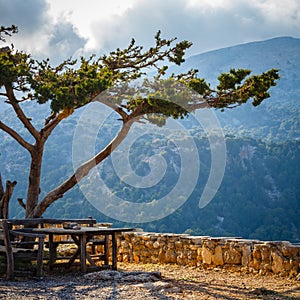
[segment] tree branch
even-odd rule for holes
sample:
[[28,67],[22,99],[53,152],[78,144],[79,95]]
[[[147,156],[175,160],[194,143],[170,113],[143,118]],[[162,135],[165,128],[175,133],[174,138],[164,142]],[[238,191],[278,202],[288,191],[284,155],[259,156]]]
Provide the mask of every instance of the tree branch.
[[121,70],[122,75],[130,79],[136,78],[143,74],[141,70],[150,67],[156,68],[159,74],[163,75],[168,67],[166,66],[159,66],[159,62],[161,62],[165,59],[167,59],[171,62],[179,65],[184,61],[183,56],[185,51],[193,44],[187,41],[182,41],[171,48],[171,44],[178,38],[169,39],[162,39],[160,36],[161,31],[158,31],[155,37],[156,41],[156,45],[143,53],[143,46],[135,46],[135,40],[133,39],[128,47],[123,50],[117,49],[117,51],[111,52],[109,56],[102,56],[102,63],[107,66],[110,70],[119,71]]
[[48,116],[47,122],[46,122],[44,127],[41,130],[41,134],[45,140],[49,137],[52,132],[56,127],[63,119],[58,117],[58,116],[53,117],[52,119],[51,115],[49,118]]
[[126,122],[128,118],[128,114],[120,107],[119,106],[112,103],[105,99],[102,99],[98,101],[104,104],[109,107],[120,115],[123,121]]
[[48,116],[45,120],[45,126],[52,120],[56,117],[57,114],[54,112],[53,112],[49,115],[51,116]]
[[22,123],[32,136],[37,140],[39,139],[39,133],[31,123],[29,120],[26,116],[18,103],[17,99],[15,97],[12,86],[7,84],[6,83],[5,87],[7,94],[8,99],[8,103],[11,104],[17,116]]
[[0,120],[0,129],[1,129],[7,133],[23,147],[31,153],[34,149],[33,150],[33,145],[32,145],[26,141],[15,131],[11,128],[6,125],[2,122]]
[[19,204],[23,209],[24,207],[25,212],[26,210],[26,204],[24,203],[22,198],[18,198],[17,200]]
[[41,135],[44,140],[44,141],[49,137],[52,132],[61,121],[66,118],[70,116],[74,111],[74,109],[64,109],[58,114],[52,112],[50,116],[46,119],[45,124],[41,131]]
[[1,199],[4,193],[4,189],[3,186],[1,172],[0,175],[0,199]]

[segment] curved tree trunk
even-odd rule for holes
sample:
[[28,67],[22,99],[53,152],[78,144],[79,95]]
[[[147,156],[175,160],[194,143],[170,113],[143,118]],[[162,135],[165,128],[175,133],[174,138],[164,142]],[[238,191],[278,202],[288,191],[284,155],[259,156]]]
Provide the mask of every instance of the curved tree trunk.
[[39,144],[35,145],[35,151],[32,151],[31,156],[31,163],[29,177],[29,181],[27,194],[26,201],[26,218],[27,218],[31,217],[33,212],[35,208],[38,203],[38,200],[40,192],[40,186],[41,172],[42,164],[43,148],[43,144],[39,143]]

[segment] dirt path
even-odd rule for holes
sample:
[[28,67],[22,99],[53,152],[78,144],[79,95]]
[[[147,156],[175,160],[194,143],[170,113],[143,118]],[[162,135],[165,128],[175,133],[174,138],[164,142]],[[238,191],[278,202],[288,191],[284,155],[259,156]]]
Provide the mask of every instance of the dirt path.
[[[237,270],[228,271],[216,268],[211,270],[200,268],[176,266],[176,265],[125,264],[119,263],[119,269],[120,273],[112,272],[103,273],[100,280],[98,274],[85,276],[78,273],[71,273],[63,274],[59,272],[46,275],[43,280],[37,281],[32,279],[24,281],[17,280],[12,282],[0,280],[0,299],[60,299],[64,300],[71,299],[131,299],[235,299],[290,299],[300,299],[300,277],[291,279],[281,277],[274,275],[267,275],[263,276],[243,273]],[[120,275],[142,270],[146,275],[155,272],[155,274],[161,274],[161,278],[132,276],[126,276],[126,279]]]

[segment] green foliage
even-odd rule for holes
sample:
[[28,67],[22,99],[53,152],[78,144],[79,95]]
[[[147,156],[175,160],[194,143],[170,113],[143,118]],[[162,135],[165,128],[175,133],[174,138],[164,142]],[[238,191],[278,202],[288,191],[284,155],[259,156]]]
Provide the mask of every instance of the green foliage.
[[252,72],[249,70],[237,69],[239,70],[231,69],[229,73],[222,73],[218,78],[219,82],[216,93],[218,95],[219,101],[211,105],[215,107],[223,109],[223,108],[230,107],[244,103],[250,98],[254,99],[252,103],[255,106],[259,105],[263,100],[270,97],[268,91],[271,86],[276,86],[276,80],[280,79],[277,69],[272,69],[260,75],[254,75],[247,78],[247,76]]
[[187,82],[187,86],[192,89],[196,92],[205,97],[206,97],[210,94],[211,90],[209,85],[206,83],[205,79],[201,78],[193,78]]
[[4,48],[4,50],[0,52],[0,87],[5,85],[14,86],[15,90],[23,92],[28,92],[29,90],[27,86],[27,77],[30,76],[31,69],[33,68],[34,63],[30,56],[30,55],[20,52],[13,53],[9,48]]
[[235,70],[236,69],[231,69],[229,73],[222,73],[218,78],[219,82],[220,82],[217,88],[222,91],[234,89],[236,85],[240,85],[241,83],[251,72],[250,70],[245,70],[241,69]]
[[50,65],[48,60],[39,63],[34,75],[28,78],[29,85],[34,91],[33,97],[41,104],[50,101],[52,111],[57,113],[65,109],[75,109],[84,105],[92,100],[97,95],[109,87],[110,87],[113,81],[113,76],[112,72],[102,66],[91,58],[87,60],[81,57],[81,63],[78,69],[73,68],[77,61],[68,60],[54,68]]
[[[222,109],[245,103],[248,99],[253,98],[253,104],[257,105],[270,96],[267,90],[279,80],[278,70],[273,69],[260,75],[247,77],[252,72],[241,69],[231,69],[229,73],[222,73],[219,77],[219,84],[214,91],[204,79],[197,78],[197,70],[191,70],[186,73],[172,76],[168,79],[162,79],[169,67],[161,64],[165,61],[179,65],[184,62],[185,51],[192,45],[189,41],[184,41],[173,44],[176,39],[163,39],[159,30],[155,37],[155,46],[145,51],[142,46],[136,46],[134,38],[126,49],[117,49],[109,54],[98,58],[91,56],[88,60],[82,57],[79,64],[76,60],[69,59],[54,67],[49,60],[35,61],[27,54],[9,49],[0,53],[0,85],[12,85],[15,90],[27,93],[22,99],[36,100],[40,104],[50,101],[50,107],[55,114],[65,110],[69,113],[93,100],[95,96],[120,82],[125,83],[145,75],[149,68],[157,70],[157,81],[163,82],[163,92],[150,93],[150,88],[155,89],[156,83],[150,84],[149,80],[145,79],[144,86],[148,92],[146,98],[140,93],[136,94],[136,98],[129,98],[124,108],[124,99],[114,104],[131,112],[139,108],[139,115],[149,115],[149,120],[156,122],[153,114],[158,114],[158,119],[171,117],[176,118],[183,118],[191,111],[199,108],[196,104],[203,104],[203,99],[212,107]],[[183,85],[188,87],[203,98],[189,105],[191,95],[187,95],[183,88],[178,86],[178,81]],[[17,29],[13,27],[0,29],[5,34],[15,33]]]

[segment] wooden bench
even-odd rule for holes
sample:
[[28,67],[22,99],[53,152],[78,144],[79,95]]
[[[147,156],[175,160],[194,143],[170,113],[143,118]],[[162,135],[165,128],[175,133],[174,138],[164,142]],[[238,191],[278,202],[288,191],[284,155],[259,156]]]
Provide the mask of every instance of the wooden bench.
[[[15,268],[15,263],[17,258],[27,261],[36,261],[36,265],[34,269],[34,275],[38,276],[42,275],[43,260],[44,248],[44,243],[45,235],[43,234],[34,233],[20,229],[15,230],[11,229],[11,223],[6,219],[0,219],[0,254],[4,254],[6,257],[6,279],[10,280],[13,279],[17,271]],[[33,248],[28,248],[28,244],[23,244],[19,237],[25,237],[30,238],[37,241],[37,247]],[[22,274],[29,272],[18,271]]]

